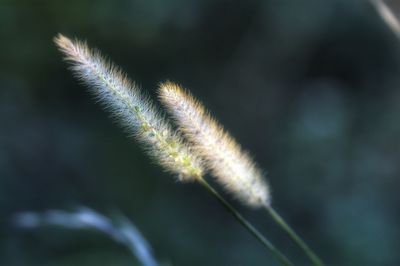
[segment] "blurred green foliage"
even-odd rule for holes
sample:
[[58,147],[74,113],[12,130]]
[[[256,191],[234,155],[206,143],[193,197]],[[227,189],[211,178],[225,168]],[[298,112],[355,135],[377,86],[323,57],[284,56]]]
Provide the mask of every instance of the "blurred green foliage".
[[[0,189],[0,265],[135,265],[135,260],[122,248],[102,236],[50,228],[36,231],[22,231],[10,225],[9,216],[19,211],[59,208],[83,204],[105,211],[118,208],[133,220],[151,244],[158,258],[174,265],[246,266],[267,265],[275,263],[269,254],[204,191],[194,184],[181,185],[151,162],[132,139],[127,137],[71,75],[52,42],[53,36],[59,32],[86,40],[104,52],[153,96],[159,81],[169,79],[182,84],[199,97],[267,172],[273,193],[273,204],[329,265],[400,265],[399,195],[400,155],[400,43],[367,1],[355,0],[207,1],[181,0],[51,1],[1,0],[0,5]],[[300,265],[307,264],[301,253],[263,213],[243,209],[244,214]]]

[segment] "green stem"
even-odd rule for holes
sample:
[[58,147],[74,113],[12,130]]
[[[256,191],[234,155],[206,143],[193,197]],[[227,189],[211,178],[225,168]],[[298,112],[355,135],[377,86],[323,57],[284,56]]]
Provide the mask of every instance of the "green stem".
[[284,220],[272,207],[268,205],[264,205],[264,207],[273,219],[289,236],[305,253],[307,256],[315,266],[323,266],[324,264],[321,260],[309,247],[295,232]]
[[231,205],[203,178],[198,176],[197,180],[200,184],[218,200],[237,220],[243,226],[256,238],[263,244],[282,265],[289,266],[293,266],[293,263],[284,255],[270,242],[248,221]]

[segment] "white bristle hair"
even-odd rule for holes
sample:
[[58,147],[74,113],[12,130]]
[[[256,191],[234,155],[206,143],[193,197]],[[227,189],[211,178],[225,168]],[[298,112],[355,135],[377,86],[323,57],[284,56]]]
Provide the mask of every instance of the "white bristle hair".
[[72,63],[72,69],[75,75],[87,85],[95,96],[115,117],[119,119],[128,131],[134,134],[137,139],[144,144],[148,153],[162,165],[165,169],[178,175],[180,181],[192,181],[196,176],[201,176],[203,171],[201,161],[193,154],[188,146],[184,144],[180,135],[176,133],[166,121],[156,110],[147,97],[142,94],[138,86],[129,80],[125,74],[116,66],[104,59],[98,51],[89,49],[85,42],[73,41],[60,34],[53,39],[60,50],[65,54],[65,59]]
[[223,128],[214,118],[210,116],[201,103],[178,85],[171,82],[165,82],[160,85],[159,93],[159,97],[161,101],[175,120],[180,129],[190,142],[193,143],[195,151],[205,160],[205,164],[210,170],[215,177],[217,182],[221,184],[226,190],[246,205],[252,207],[259,207],[270,204],[270,191],[262,172],[255,164],[247,152],[244,152],[240,146]]

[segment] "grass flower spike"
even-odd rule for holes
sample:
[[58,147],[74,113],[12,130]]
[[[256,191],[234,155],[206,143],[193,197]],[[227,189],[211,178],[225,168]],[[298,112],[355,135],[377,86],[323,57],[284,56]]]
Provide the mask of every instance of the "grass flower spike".
[[94,51],[89,49],[86,44],[78,41],[73,41],[60,34],[54,40],[58,47],[66,55],[65,59],[72,63],[72,69],[76,76],[89,86],[94,95],[117,117],[128,130],[134,133],[137,139],[144,144],[149,154],[168,170],[178,174],[180,181],[188,181],[197,176],[201,176],[203,171],[200,160],[192,154],[189,148],[182,141],[180,136],[172,130],[170,126],[160,114],[155,109],[150,102],[148,98],[141,93],[137,85],[130,81],[122,71],[117,67],[104,59],[98,51]]
[[[145,145],[149,154],[169,171],[177,174],[180,181],[196,181],[218,200],[249,232],[261,242],[282,265],[293,265],[290,261],[276,248],[215,190],[207,182],[203,177],[203,161],[197,151],[184,142],[180,134],[173,130],[166,120],[155,109],[148,98],[141,93],[138,87],[125,76],[120,69],[108,62],[96,51],[90,50],[84,42],[72,41],[60,34],[54,40],[61,51],[66,55],[65,60],[72,62],[72,69],[76,76],[89,86],[94,95],[105,105],[107,109],[111,109],[114,116],[119,119],[126,128],[135,135],[137,139]],[[253,198],[248,200],[253,206],[260,201],[268,202],[268,196],[266,192],[253,190]],[[235,189],[240,190],[238,184],[234,184]],[[249,188],[244,187],[243,193]]]
[[259,207],[270,204],[270,195],[269,188],[263,176],[261,171],[255,164],[247,153],[242,151],[240,146],[207,112],[200,102],[193,98],[189,93],[184,91],[180,86],[170,82],[161,83],[159,94],[162,102],[173,116],[180,128],[188,139],[194,144],[196,150],[206,161],[207,165],[219,183],[223,185],[225,189],[245,204],[254,207]]
[[306,254],[314,265],[319,266],[324,265],[318,257],[285,221],[271,206],[269,187],[265,181],[261,171],[255,164],[247,153],[242,151],[239,145],[235,141],[216,121],[205,109],[200,102],[179,86],[171,82],[167,82],[160,85],[159,95],[161,100],[175,119],[181,130],[189,140],[193,143],[198,154],[205,159],[206,165],[211,171],[215,177],[217,181],[225,187],[227,191],[231,193],[245,204],[252,207],[261,207],[265,209],[272,218]]

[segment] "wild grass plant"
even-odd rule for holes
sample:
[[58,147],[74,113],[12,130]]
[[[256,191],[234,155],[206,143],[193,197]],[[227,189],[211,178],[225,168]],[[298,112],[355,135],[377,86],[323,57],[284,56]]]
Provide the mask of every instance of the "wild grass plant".
[[245,205],[254,209],[263,208],[306,254],[313,265],[323,265],[322,261],[317,256],[272,207],[270,189],[261,169],[254,163],[252,159],[194,97],[177,85],[171,82],[161,83],[159,91],[159,98],[178,127],[176,131],[168,118],[154,107],[149,97],[144,94],[136,84],[129,80],[127,76],[117,67],[102,56],[97,50],[89,48],[85,43],[78,41],[73,41],[62,35],[57,35],[55,42],[68,61],[75,76],[88,86],[96,98],[112,113],[114,118],[119,120],[124,127],[128,129],[145,148],[148,154],[166,170],[176,175],[177,179],[182,182],[196,182],[202,186],[222,204],[255,238],[259,240],[282,265],[293,265],[293,263],[230,204],[204,177],[206,173],[210,172],[217,182],[229,193]]
[[180,129],[192,144],[195,150],[205,161],[206,165],[221,186],[245,205],[254,208],[264,208],[273,219],[306,254],[315,265],[322,265],[321,261],[318,257],[284,220],[271,206],[271,197],[268,184],[266,182],[261,170],[253,161],[247,152],[243,151],[240,146],[206,110],[201,103],[194,98],[191,94],[176,84],[169,82],[161,84],[159,92],[161,101],[167,108],[179,126]]

